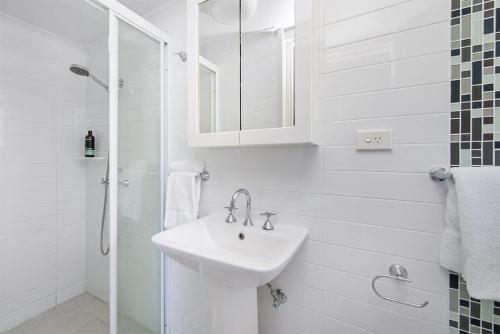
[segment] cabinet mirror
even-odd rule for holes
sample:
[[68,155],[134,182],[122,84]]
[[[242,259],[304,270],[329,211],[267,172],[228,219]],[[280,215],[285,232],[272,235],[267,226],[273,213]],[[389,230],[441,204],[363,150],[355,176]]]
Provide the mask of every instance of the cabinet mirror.
[[294,127],[295,121],[295,0],[208,0],[198,3],[198,123],[198,133],[203,134],[262,129]]

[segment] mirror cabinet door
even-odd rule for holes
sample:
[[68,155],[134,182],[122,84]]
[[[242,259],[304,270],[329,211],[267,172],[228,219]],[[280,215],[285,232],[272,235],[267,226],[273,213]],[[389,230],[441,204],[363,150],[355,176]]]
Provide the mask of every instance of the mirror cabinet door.
[[199,106],[198,111],[199,123],[199,134],[216,133],[240,130],[240,44],[239,21],[239,0],[208,0],[199,4],[198,29],[199,45],[198,76],[198,92]]
[[241,18],[241,130],[263,129],[274,128],[291,127],[295,125],[294,100],[294,57],[295,35],[295,0],[275,0],[271,1],[241,0],[242,9]]

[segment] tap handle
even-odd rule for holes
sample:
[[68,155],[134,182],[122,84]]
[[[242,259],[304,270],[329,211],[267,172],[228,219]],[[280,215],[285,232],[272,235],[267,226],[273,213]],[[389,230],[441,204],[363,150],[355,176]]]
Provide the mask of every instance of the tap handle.
[[226,209],[230,212],[228,213],[232,213],[237,210],[238,210],[238,208],[234,206],[228,206],[224,207]]
[[267,219],[268,220],[271,218],[269,217],[276,215],[275,213],[269,212],[265,212],[260,214],[261,216],[265,216]]
[[266,217],[266,220],[263,226],[262,225],[262,229],[269,231],[274,230],[274,227],[271,221],[270,222],[270,217],[275,215],[277,214],[269,212],[266,212],[259,214]]
[[237,208],[231,205],[227,207],[225,207],[229,212],[227,217],[226,218],[226,223],[236,223],[237,220],[236,219],[233,213]]

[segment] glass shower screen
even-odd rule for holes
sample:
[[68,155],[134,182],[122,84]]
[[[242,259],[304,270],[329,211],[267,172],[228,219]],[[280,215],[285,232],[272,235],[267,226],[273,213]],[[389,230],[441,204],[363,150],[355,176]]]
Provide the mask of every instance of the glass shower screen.
[[161,69],[162,65],[161,54],[162,43],[127,23],[118,19],[118,114],[117,136],[118,140],[117,178],[118,184],[117,209],[117,333],[161,333],[161,279],[160,254],[150,241],[152,235],[161,231],[162,192],[161,163],[162,81]]

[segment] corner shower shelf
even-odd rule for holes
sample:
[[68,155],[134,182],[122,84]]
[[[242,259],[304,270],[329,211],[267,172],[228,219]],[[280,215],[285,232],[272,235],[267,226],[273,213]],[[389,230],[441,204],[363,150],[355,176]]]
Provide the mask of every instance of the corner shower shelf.
[[103,156],[101,157],[82,157],[82,160],[87,161],[102,161],[106,159],[107,158]]

